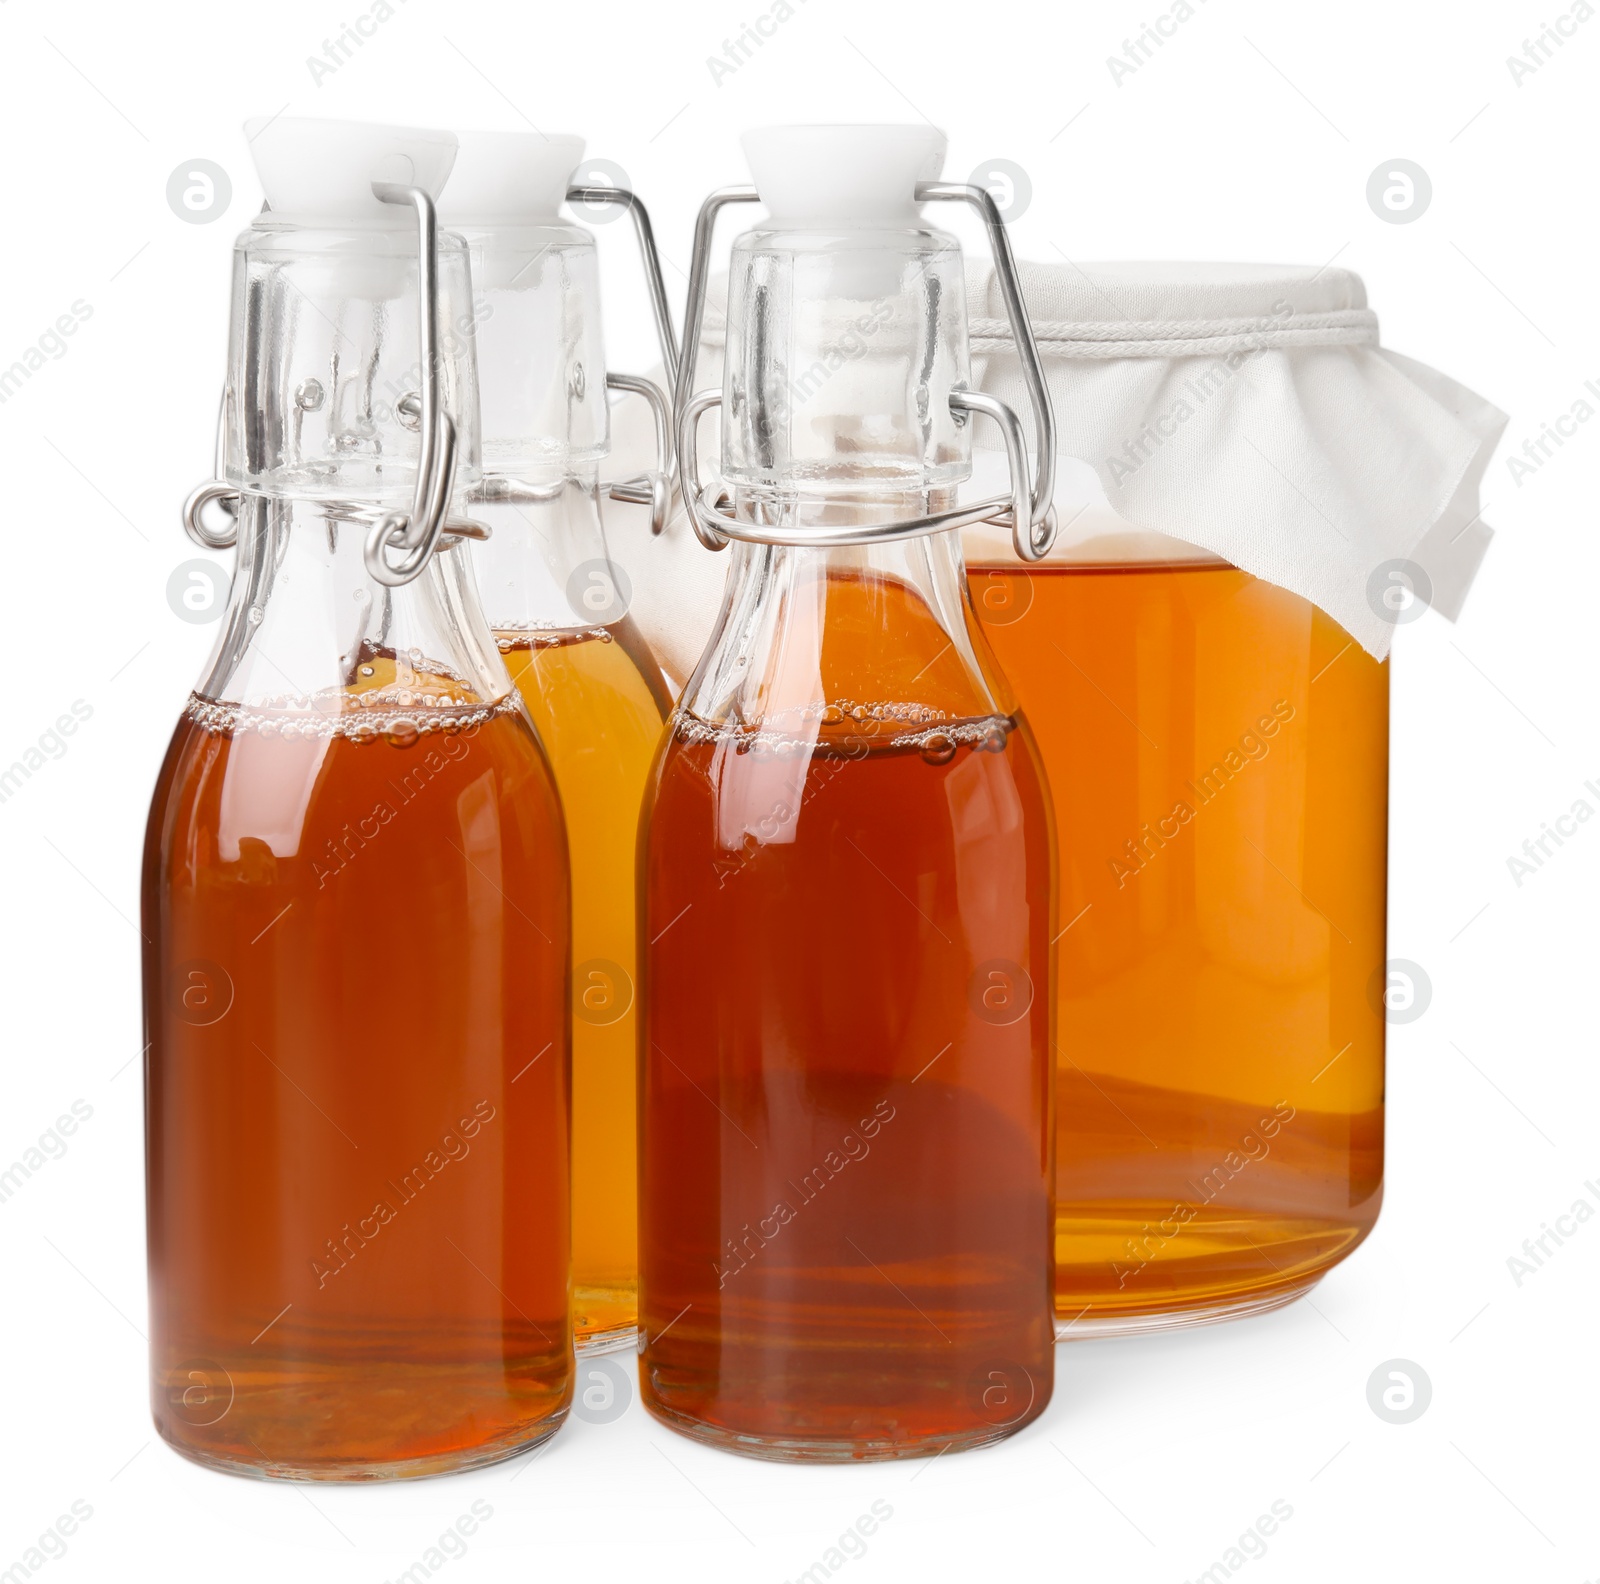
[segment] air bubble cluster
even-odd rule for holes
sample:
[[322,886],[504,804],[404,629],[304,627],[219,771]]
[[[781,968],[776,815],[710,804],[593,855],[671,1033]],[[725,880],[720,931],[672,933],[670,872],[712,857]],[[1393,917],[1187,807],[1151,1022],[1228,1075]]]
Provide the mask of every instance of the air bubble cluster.
[[[1016,722],[1001,716],[956,719],[927,706],[892,703],[867,705],[844,702],[783,711],[761,728],[730,722],[709,722],[681,709],[672,716],[672,728],[680,743],[730,748],[738,755],[784,758],[843,750],[847,753],[917,751],[927,763],[937,766],[949,764],[963,746],[979,752],[1004,753]],[[774,721],[798,720],[798,729],[774,729]],[[893,729],[917,723],[916,731]],[[847,729],[817,732],[818,721],[825,728]]]
[[518,714],[520,706],[515,692],[494,703],[445,697],[415,697],[408,707],[381,691],[363,694],[339,692],[295,699],[281,698],[250,706],[203,699],[192,694],[184,716],[205,730],[228,738],[253,734],[269,741],[325,741],[342,738],[360,746],[383,740],[394,747],[409,748],[434,732],[452,735],[481,728],[500,715]]
[[496,627],[496,642],[501,654],[510,654],[516,651],[564,647],[588,641],[613,642],[613,635],[602,626],[576,629],[529,625],[524,627]]

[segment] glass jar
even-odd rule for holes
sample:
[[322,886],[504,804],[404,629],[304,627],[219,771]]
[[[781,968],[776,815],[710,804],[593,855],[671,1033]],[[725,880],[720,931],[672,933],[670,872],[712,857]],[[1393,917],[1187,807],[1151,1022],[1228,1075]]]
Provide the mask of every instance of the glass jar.
[[[184,1455],[217,1468],[298,1479],[362,1480],[460,1469],[511,1455],[553,1433],[568,1409],[572,1364],[568,1293],[568,873],[560,806],[548,764],[481,613],[458,537],[477,528],[445,517],[453,487],[474,481],[479,463],[467,248],[433,229],[432,202],[456,149],[451,135],[283,118],[247,126],[269,205],[237,243],[223,481],[197,492],[185,516],[206,544],[237,543],[238,561],[217,647],[173,737],[151,807],[143,869],[152,1405],[159,1434]],[[207,527],[206,507],[232,512],[232,530]]]
[[[1436,375],[1381,351],[1359,279],[1345,271],[1216,265],[1093,265],[1073,270],[1024,265],[1023,278],[1063,431],[1056,544],[1044,562],[1024,567],[987,525],[966,532],[973,604],[1034,728],[1052,789],[1060,852],[1056,1312],[1064,1337],[1190,1324],[1271,1309],[1305,1292],[1372,1230],[1382,1193],[1389,664],[1394,585],[1464,589],[1482,547],[1474,494],[1500,415]],[[1018,377],[1005,329],[979,301],[986,388],[1005,394]]]

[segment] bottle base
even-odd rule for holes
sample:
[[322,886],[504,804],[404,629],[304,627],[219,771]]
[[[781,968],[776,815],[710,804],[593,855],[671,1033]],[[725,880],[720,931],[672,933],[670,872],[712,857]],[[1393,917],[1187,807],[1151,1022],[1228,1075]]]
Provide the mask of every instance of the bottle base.
[[608,1353],[638,1344],[638,1288],[636,1280],[598,1281],[591,1279],[573,1280],[573,1330],[575,1351],[580,1355]]
[[1037,1411],[1014,1423],[1000,1426],[985,1425],[967,1431],[889,1440],[795,1437],[744,1434],[676,1413],[648,1399],[644,1404],[654,1418],[680,1435],[718,1450],[767,1462],[837,1464],[896,1461],[978,1449],[998,1443],[1022,1429],[1037,1416]]
[[1232,1298],[1204,1300],[1187,1306],[1124,1314],[1090,1314],[1087,1308],[1074,1317],[1057,1317],[1054,1328],[1057,1342],[1084,1340],[1114,1336],[1146,1335],[1209,1325],[1271,1313],[1299,1299],[1317,1285],[1325,1272],[1319,1271],[1313,1275],[1266,1291],[1255,1291]]
[[630,1322],[575,1337],[575,1352],[580,1358],[625,1351],[637,1351],[640,1335],[638,1327]]
[[470,1448],[396,1461],[335,1461],[299,1463],[271,1459],[249,1460],[219,1454],[173,1438],[158,1421],[155,1428],[167,1446],[186,1459],[212,1471],[261,1480],[319,1483],[368,1483],[391,1480],[423,1478],[463,1472],[509,1460],[539,1447],[559,1430],[566,1417],[565,1410],[528,1433]]

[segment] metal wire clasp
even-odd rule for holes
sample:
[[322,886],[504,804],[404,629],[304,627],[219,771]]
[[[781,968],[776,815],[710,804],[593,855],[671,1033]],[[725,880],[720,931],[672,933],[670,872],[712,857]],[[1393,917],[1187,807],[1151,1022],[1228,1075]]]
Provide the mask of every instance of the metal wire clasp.
[[666,395],[654,382],[641,377],[609,372],[606,377],[606,388],[642,396],[650,406],[654,423],[657,460],[657,467],[636,479],[612,483],[607,487],[610,499],[651,506],[651,535],[659,535],[666,527],[674,484],[674,450],[671,437],[671,413]]
[[947,398],[953,411],[983,415],[1000,425],[1010,471],[1011,493],[913,519],[828,529],[757,526],[734,518],[726,490],[715,482],[702,486],[698,480],[697,430],[704,413],[722,402],[716,389],[691,395],[706,303],[712,239],[717,215],[729,204],[761,201],[757,189],[747,186],[722,188],[707,196],[697,219],[684,328],[684,352],[676,385],[677,445],[683,494],[696,535],[707,548],[720,551],[730,539],[795,546],[828,546],[879,542],[961,527],[987,520],[1010,525],[1016,554],[1027,563],[1047,555],[1056,532],[1052,501],[1056,460],[1055,421],[1041,362],[1024,302],[1008,235],[992,195],[984,188],[964,184],[921,183],[914,189],[917,202],[961,201],[977,209],[984,223],[1033,410],[1035,450],[1034,474],[1028,479],[1026,440],[1020,419],[1009,406],[989,394],[958,388]]
[[[456,456],[456,427],[439,400],[438,271],[437,220],[433,200],[425,190],[401,184],[374,182],[373,195],[384,203],[413,206],[417,212],[419,257],[419,337],[421,352],[421,391],[415,407],[420,439],[416,482],[411,511],[384,514],[369,532],[364,548],[365,567],[374,579],[388,587],[399,587],[417,577],[443,536],[486,538],[486,529],[469,521],[447,522]],[[214,478],[199,485],[186,500],[181,513],[185,531],[196,544],[211,551],[235,547],[242,492],[221,480],[224,463],[225,396],[219,415]],[[226,528],[208,528],[204,516],[215,507],[229,519]],[[389,564],[389,549],[404,551],[398,566]]]
[[[438,227],[434,201],[424,189],[402,184],[373,182],[373,195],[385,204],[410,205],[416,210],[418,230],[419,343],[421,363],[418,460],[411,512],[385,514],[369,532],[363,551],[367,570],[375,580],[389,587],[401,586],[418,576],[437,546],[448,513],[455,469],[456,433],[454,422],[442,407],[439,397],[438,277]],[[388,561],[390,548],[404,552],[397,566]]]
[[[676,481],[676,467],[670,408],[666,395],[652,382],[635,375],[607,374],[607,388],[641,396],[650,404],[656,432],[657,467],[639,478],[611,483],[606,489],[613,500],[651,506],[651,533],[658,536],[665,528]],[[627,209],[633,222],[644,269],[663,365],[670,383],[676,385],[679,374],[679,352],[672,324],[659,255],[647,209],[634,193],[622,188],[576,184],[567,190],[568,203],[616,205]]]

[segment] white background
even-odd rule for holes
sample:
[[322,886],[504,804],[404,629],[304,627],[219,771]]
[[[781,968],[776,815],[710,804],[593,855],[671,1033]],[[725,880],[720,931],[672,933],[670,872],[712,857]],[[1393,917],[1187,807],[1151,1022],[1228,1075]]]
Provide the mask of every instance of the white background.
[[[477,1499],[494,1511],[442,1579],[797,1579],[877,1499],[894,1511],[842,1577],[1193,1580],[1278,1499],[1294,1509],[1245,1581],[1404,1577],[1581,1581],[1600,1576],[1595,1470],[1600,1221],[1590,1222],[1518,1287],[1506,1260],[1580,1196],[1600,1203],[1593,1003],[1600,824],[1590,824],[1518,888],[1506,859],[1600,779],[1594,692],[1595,422],[1518,486],[1502,459],[1600,383],[1594,235],[1600,16],[1518,85],[1506,60],[1568,0],[1348,0],[1340,7],[1201,0],[1157,55],[1117,85],[1105,61],[1169,4],[799,0],[761,51],[718,84],[706,60],[771,5],[400,0],[360,53],[316,84],[306,63],[365,0],[139,5],[0,0],[0,131],[8,220],[0,271],[0,368],[82,298],[93,317],[0,411],[4,546],[0,763],[14,759],[78,698],[94,711],[67,749],[0,806],[6,1032],[0,1165],[24,1151],[77,1099],[94,1115],[0,1210],[0,1573],[77,1499],[93,1510],[43,1584],[86,1578],[392,1580]],[[1054,1404],[1039,1422],[999,1450],[863,1469],[786,1469],[714,1454],[657,1427],[634,1402],[615,1423],[570,1423],[541,1455],[468,1476],[370,1490],[267,1485],[200,1471],[155,1441],[146,1405],[136,880],[146,803],[166,740],[214,634],[173,616],[164,589],[189,547],[176,507],[207,472],[225,339],[229,247],[259,202],[239,122],[277,112],[578,132],[627,171],[654,211],[678,299],[695,205],[710,187],[746,180],[737,133],[770,120],[932,118],[950,133],[949,176],[1004,157],[1030,173],[1034,199],[1012,231],[1022,257],[1252,259],[1349,266],[1364,275],[1388,345],[1447,371],[1514,415],[1484,492],[1496,540],[1458,628],[1432,615],[1401,630],[1395,658],[1391,953],[1425,967],[1433,998],[1422,1018],[1391,1030],[1388,1200],[1374,1237],[1305,1301],[1264,1319],[1164,1339],[1076,1343],[1061,1350]],[[603,233],[613,366],[654,361],[622,229]],[[169,174],[198,157],[230,172],[234,200],[217,224],[183,224],[165,201]],[[1414,224],[1383,223],[1364,196],[1370,172],[1398,157],[1424,166],[1435,195]],[[1368,1376],[1397,1357],[1422,1366],[1434,1395],[1419,1420],[1393,1426],[1368,1408]]]

